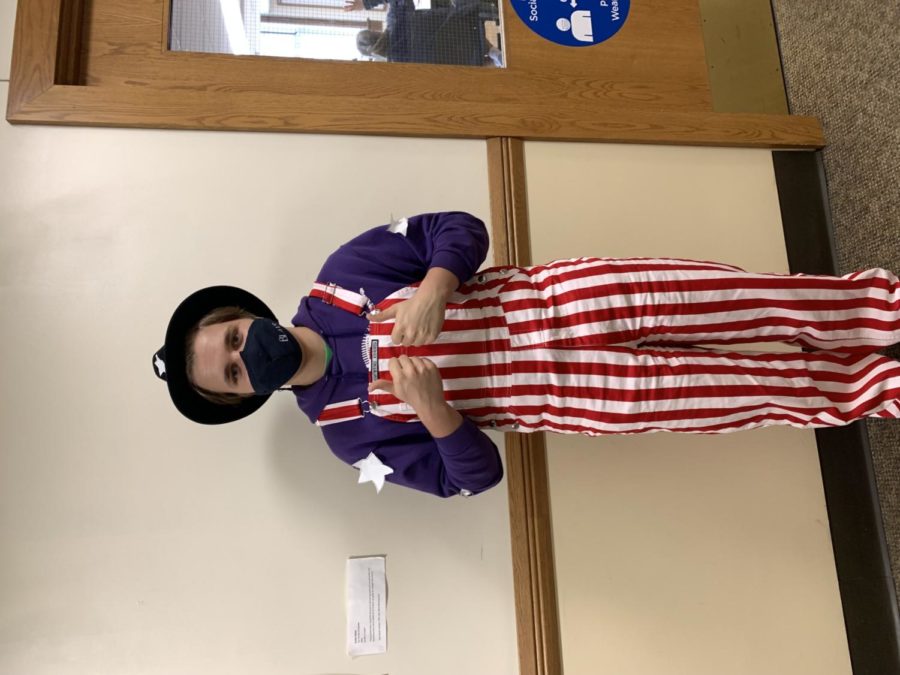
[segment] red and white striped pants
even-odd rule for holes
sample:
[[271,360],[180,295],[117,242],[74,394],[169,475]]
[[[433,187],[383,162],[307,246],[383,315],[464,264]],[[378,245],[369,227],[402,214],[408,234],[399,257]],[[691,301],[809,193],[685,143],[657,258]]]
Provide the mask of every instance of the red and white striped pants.
[[[713,433],[780,424],[809,428],[842,425],[866,416],[900,418],[900,363],[873,352],[900,340],[900,282],[890,271],[874,269],[841,277],[749,273],[723,264],[671,259],[625,259],[577,258],[529,268],[491,268],[464,285],[450,300],[442,333],[433,345],[400,348],[389,341],[393,322],[371,323],[367,344],[378,341],[379,371],[388,378],[387,361],[402,353],[429,357],[440,367],[447,401],[480,425],[527,431],[595,434],[668,431]],[[399,421],[415,421],[414,411],[384,392],[370,394],[373,413]],[[816,352],[762,353],[701,346],[771,341],[792,342]],[[380,309],[413,296],[416,287],[402,289],[379,304]]]

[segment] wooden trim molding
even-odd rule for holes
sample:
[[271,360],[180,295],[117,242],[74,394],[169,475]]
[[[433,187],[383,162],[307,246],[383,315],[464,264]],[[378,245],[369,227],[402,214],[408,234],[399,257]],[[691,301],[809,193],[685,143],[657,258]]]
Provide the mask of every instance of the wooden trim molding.
[[[519,662],[521,675],[562,675],[561,645],[555,575],[545,438],[543,433],[506,433],[505,438],[507,483],[508,487]],[[494,258],[495,265],[531,265],[528,223],[523,140],[508,138],[491,138],[487,142]]]
[[54,0],[50,2],[20,2],[17,9],[7,108],[8,119],[27,106],[54,85],[57,66],[57,52],[60,41],[60,20],[63,0]]
[[[345,62],[174,52],[166,50],[168,3],[163,0],[134,3],[117,0],[19,0],[6,119],[14,123],[114,126],[184,129],[251,130],[472,138],[514,137],[532,140],[581,141],[793,149],[823,148],[823,129],[815,118],[789,115],[716,113],[706,104],[706,86],[695,73],[704,71],[702,51],[690,42],[690,60],[666,60],[656,44],[651,58],[635,61],[631,51],[646,48],[639,35],[624,35],[599,52],[577,51],[585,58],[606,58],[603,67],[592,70],[565,50],[552,50],[512,20],[506,22],[505,47],[509,56],[506,69],[415,64]],[[669,12],[692,7],[695,0],[669,0],[654,7],[637,6],[633,11],[647,14],[633,25],[652,23],[663,41],[682,39],[657,25]],[[538,69],[554,67],[556,58],[569,69],[586,69],[590,76],[560,75]],[[670,83],[647,66],[648,60],[662,69],[673,67],[686,79]],[[504,13],[514,12],[505,0]]]

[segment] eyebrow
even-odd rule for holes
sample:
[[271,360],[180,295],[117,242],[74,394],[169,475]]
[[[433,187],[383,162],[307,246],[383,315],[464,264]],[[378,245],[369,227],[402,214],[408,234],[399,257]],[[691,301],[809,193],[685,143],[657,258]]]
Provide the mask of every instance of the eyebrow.
[[[224,344],[227,355],[230,343],[230,337],[235,327],[231,327],[226,329],[224,337]],[[230,386],[231,382],[229,378],[229,368],[230,364],[226,363],[223,374],[226,386]]]

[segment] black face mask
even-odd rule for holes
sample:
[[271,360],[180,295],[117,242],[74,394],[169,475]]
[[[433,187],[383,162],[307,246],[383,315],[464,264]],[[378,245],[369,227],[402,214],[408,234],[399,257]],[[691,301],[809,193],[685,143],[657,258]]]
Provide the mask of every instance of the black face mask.
[[252,387],[256,394],[269,394],[278,389],[294,376],[302,363],[302,352],[296,339],[284,328],[274,321],[267,319],[254,319],[250,326],[241,355]]

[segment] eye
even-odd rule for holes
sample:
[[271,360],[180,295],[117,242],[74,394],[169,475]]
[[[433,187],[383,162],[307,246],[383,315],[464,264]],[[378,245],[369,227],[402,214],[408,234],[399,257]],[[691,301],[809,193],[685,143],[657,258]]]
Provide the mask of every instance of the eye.
[[236,364],[232,364],[231,371],[232,382],[236,384],[240,373],[239,374],[239,369],[237,365]]
[[234,329],[232,333],[232,338],[231,340],[233,349],[237,349],[240,345],[240,341],[241,341],[239,333],[237,329]]

